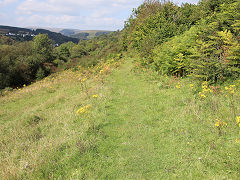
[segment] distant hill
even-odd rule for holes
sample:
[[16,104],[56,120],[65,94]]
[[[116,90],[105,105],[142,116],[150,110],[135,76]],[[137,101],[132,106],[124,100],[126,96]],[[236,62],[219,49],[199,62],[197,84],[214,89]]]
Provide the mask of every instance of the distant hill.
[[58,32],[66,36],[70,36],[75,34],[77,32],[75,30],[69,29],[64,29]]
[[48,30],[42,29],[37,29],[34,31],[38,34],[48,34],[49,38],[53,40],[54,41],[56,42],[54,43],[60,44],[71,41],[75,43],[78,43],[79,41],[79,39],[71,37],[65,36],[60,33],[52,32]]
[[57,28],[39,27],[28,27],[28,28],[33,30],[38,29],[45,29],[53,32],[60,33],[65,36],[66,36],[79,39],[82,40],[86,40],[91,39],[95,37],[97,37],[103,34],[108,34],[114,31],[100,30],[87,30],[71,29]]
[[109,31],[93,30],[86,31],[88,30],[84,31],[81,32],[77,33],[76,33],[72,35],[69,36],[71,37],[81,39],[91,39],[95,37],[97,37],[104,34],[109,34],[113,31]]
[[72,37],[64,36],[63,34],[54,32],[44,29],[32,29],[16,27],[8,26],[4,26],[0,25],[0,34],[3,35],[10,37],[15,40],[18,41],[28,41],[33,39],[36,35],[41,34],[47,34],[52,41],[56,44],[60,44],[71,41],[75,43],[78,43],[79,39]]

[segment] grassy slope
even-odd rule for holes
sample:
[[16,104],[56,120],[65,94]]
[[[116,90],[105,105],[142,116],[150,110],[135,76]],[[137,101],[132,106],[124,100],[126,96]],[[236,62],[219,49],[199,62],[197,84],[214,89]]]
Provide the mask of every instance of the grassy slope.
[[[106,77],[104,85],[94,78],[88,81],[87,86],[91,87],[88,94],[99,94],[98,98],[88,98],[81,90],[80,84],[75,80],[68,81],[60,80],[59,82],[28,93],[23,94],[9,102],[5,99],[1,100],[3,102],[0,108],[1,138],[1,175],[6,178],[17,177],[34,178],[38,177],[43,179],[56,177],[77,179],[82,178],[123,179],[148,179],[159,178],[166,179],[170,178],[217,179],[225,177],[236,178],[240,176],[239,163],[239,143],[235,143],[237,130],[231,117],[232,113],[229,109],[229,102],[223,98],[217,99],[213,97],[212,101],[217,101],[218,110],[213,112],[214,105],[203,104],[208,102],[195,102],[194,96],[188,88],[184,86],[180,89],[174,88],[165,88],[143,76],[132,71],[132,63],[129,59],[124,65]],[[226,135],[220,136],[214,125],[216,117],[224,118],[228,123],[229,129],[225,130]],[[87,114],[76,115],[76,109],[89,104],[93,105]]]

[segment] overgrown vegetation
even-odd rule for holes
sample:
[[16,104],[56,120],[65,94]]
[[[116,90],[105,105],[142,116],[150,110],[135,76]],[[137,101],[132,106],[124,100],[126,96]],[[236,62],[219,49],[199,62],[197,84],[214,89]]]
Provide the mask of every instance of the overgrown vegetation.
[[83,68],[87,68],[95,65],[99,62],[105,61],[107,59],[119,56],[118,59],[121,55],[121,46],[118,45],[118,40],[119,32],[116,32],[109,35],[103,35],[88,41],[81,40],[77,45],[71,42],[61,44],[59,47],[54,47],[52,42],[46,34],[41,34],[36,36],[33,41],[27,42],[15,42],[9,38],[2,36],[1,35],[0,55],[0,89],[4,89],[6,87],[22,87],[25,83],[26,85],[36,80],[42,79],[50,74],[62,69],[66,69],[71,68],[79,64]]
[[0,99],[0,115],[1,123],[0,143],[1,167],[0,176],[6,179],[54,179],[58,178],[69,179],[119,179],[145,179],[149,178],[158,179],[178,178],[223,179],[221,178],[234,179],[239,178],[239,148],[240,144],[239,129],[240,108],[239,103],[239,93],[240,83],[234,86],[220,87],[209,86],[205,81],[200,87],[197,82],[192,82],[187,79],[160,76],[156,73],[140,65],[139,59],[124,57],[124,63],[118,70],[119,60],[114,61],[110,60],[105,63],[85,71],[80,70],[74,71],[69,70],[55,74],[15,92],[10,92]]
[[[1,83],[0,88],[20,86],[24,84],[28,84],[34,80],[39,79],[59,69],[66,69],[80,63],[81,66],[90,67],[95,65],[102,60],[121,53],[124,50],[133,50],[139,53],[143,64],[150,66],[161,74],[174,75],[182,77],[190,76],[200,80],[205,80],[214,83],[222,83],[229,80],[236,80],[239,76],[240,58],[239,32],[240,6],[239,1],[235,0],[228,1],[224,0],[205,0],[200,2],[196,5],[186,3],[179,6],[167,1],[161,2],[157,0],[145,1],[141,6],[134,10],[132,15],[125,24],[125,28],[120,32],[115,32],[108,35],[103,35],[88,41],[82,40],[76,45],[70,42],[65,43],[54,49],[46,44],[51,44],[46,37],[41,47],[49,49],[46,55],[49,58],[44,57],[44,51],[41,54],[32,52],[31,45],[40,40],[37,36],[33,42],[25,43],[18,43],[13,45],[1,45],[1,66],[4,71],[1,71]],[[25,46],[28,54],[21,51],[15,52]],[[8,42],[2,37],[2,43],[8,44],[13,42]],[[31,64],[34,60],[35,65],[29,65],[29,60]],[[19,74],[17,80],[14,74]],[[8,51],[14,52],[12,56]],[[11,67],[9,70],[4,67]]]
[[123,34],[123,47],[133,48],[139,52],[143,60],[142,63],[151,66],[162,74],[182,76],[191,76],[201,80],[211,81],[211,83],[224,82],[230,79],[235,79],[239,78],[240,60],[239,29],[240,7],[239,1],[210,0],[206,1],[202,1],[197,5],[184,4],[179,7],[171,2],[147,1],[135,11],[126,24]]
[[[76,44],[69,42],[55,48],[46,35],[38,35],[33,42],[16,43],[5,37],[1,39],[0,54],[0,71],[2,87],[13,86],[20,82],[29,83],[37,78],[42,79],[30,85],[10,91],[5,88],[0,99],[0,167],[0,176],[4,179],[189,179],[237,179],[240,175],[239,151],[240,143],[240,43],[240,2],[236,0],[202,0],[197,5],[185,4],[178,6],[173,3],[150,0],[143,3],[139,8],[135,9],[121,32],[116,32]],[[54,67],[59,71],[48,76]]]

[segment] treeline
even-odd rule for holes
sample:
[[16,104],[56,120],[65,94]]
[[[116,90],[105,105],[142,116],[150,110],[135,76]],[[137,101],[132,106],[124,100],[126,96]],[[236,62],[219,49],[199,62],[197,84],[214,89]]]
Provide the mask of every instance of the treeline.
[[239,78],[240,74],[240,0],[202,0],[197,5],[185,3],[180,6],[168,1],[150,0],[146,0],[142,5],[135,9],[130,17],[126,22],[123,30],[94,38],[90,40],[82,40],[77,44],[70,42],[61,44],[59,47],[54,47],[52,42],[47,35],[41,34],[36,36],[32,41],[26,42],[15,42],[11,39],[0,35],[0,88],[22,86],[44,77],[53,72],[79,65],[83,67],[95,66],[99,62],[111,58],[120,58],[123,51],[132,51],[140,55],[141,64],[151,68],[163,75],[171,75],[181,77],[191,76],[193,78],[206,81],[213,83],[220,83],[234,80]]
[[115,57],[119,58],[119,54],[121,51],[121,46],[117,44],[121,32],[116,32],[109,35],[103,35],[88,41],[81,41],[77,44],[70,42],[61,44],[59,47],[54,47],[53,43],[46,34],[40,34],[35,37],[33,41],[19,42],[15,42],[10,38],[4,36],[0,36],[0,90],[9,87],[14,88],[29,84],[34,81],[45,77],[54,72],[65,69],[74,67],[77,64],[87,68],[87,67],[96,65],[99,61],[103,61],[108,58]]
[[199,79],[209,81],[213,83],[223,82],[239,78],[240,74],[240,38],[239,34],[240,28],[240,0],[202,0],[196,5],[186,3],[179,6],[171,2],[153,0],[149,0],[144,2],[141,6],[134,10],[131,16],[125,24],[125,27],[122,33],[122,45],[125,50],[133,49],[138,52],[142,59],[141,63],[150,67],[162,74],[181,76],[190,76]]

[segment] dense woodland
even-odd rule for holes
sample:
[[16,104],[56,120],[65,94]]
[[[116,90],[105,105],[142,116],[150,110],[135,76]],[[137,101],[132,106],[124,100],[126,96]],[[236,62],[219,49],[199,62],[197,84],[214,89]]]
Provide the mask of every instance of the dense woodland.
[[91,66],[95,66],[99,61],[103,61],[110,58],[120,57],[122,52],[133,52],[140,57],[142,65],[153,69],[161,75],[172,75],[180,77],[189,77],[208,81],[211,83],[221,83],[239,78],[240,74],[240,2],[237,0],[202,0],[197,5],[185,3],[180,6],[169,1],[147,0],[139,7],[133,10],[132,14],[126,22],[123,30],[106,35],[102,35],[91,40],[82,40],[77,45],[71,42],[64,43],[58,47],[54,47],[52,42],[46,34],[41,34],[35,37],[32,41],[26,42],[17,42],[7,37],[0,36],[0,89],[21,86],[43,78],[51,73],[64,69],[73,68],[76,64],[86,68]]
[[123,32],[123,45],[125,49],[133,48],[142,56],[142,63],[156,70],[161,74],[184,76],[190,76],[199,79],[209,81],[212,83],[218,83],[238,78],[240,74],[240,49],[239,42],[240,38],[239,34],[240,26],[240,2],[237,0],[203,0],[198,3],[198,5],[184,4],[179,7],[172,2],[147,1],[141,6],[133,11],[131,18],[127,21]]

